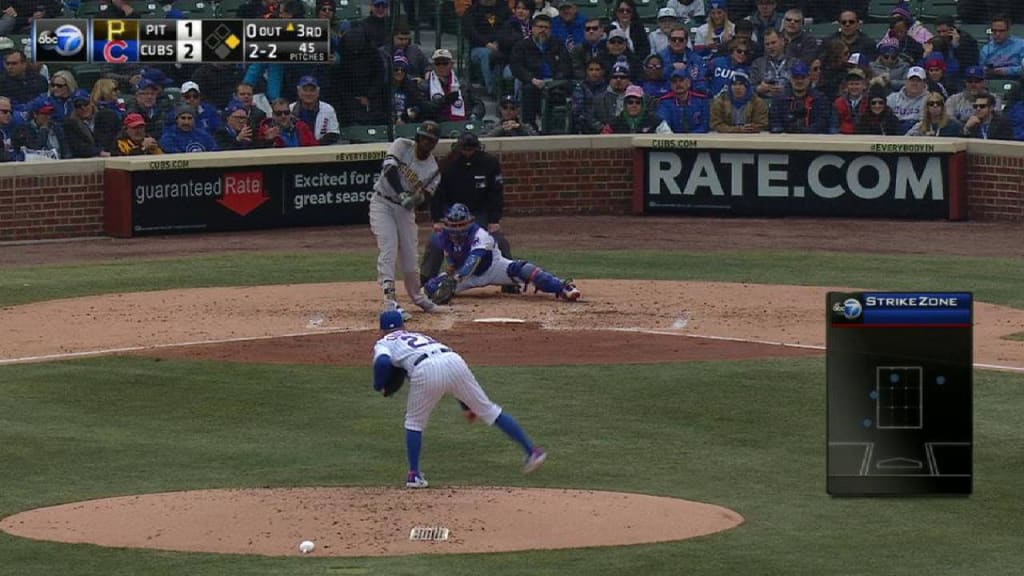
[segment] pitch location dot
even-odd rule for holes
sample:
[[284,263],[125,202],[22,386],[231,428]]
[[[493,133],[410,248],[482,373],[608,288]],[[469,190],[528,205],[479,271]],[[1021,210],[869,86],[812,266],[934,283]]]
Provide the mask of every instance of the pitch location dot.
[[943,376],[938,376],[936,379],[936,384],[939,385],[944,385],[946,382],[946,378]]
[[873,400],[877,400],[879,396],[879,394],[877,390],[872,390],[869,395],[869,397]]
[[873,422],[871,418],[864,418],[862,422],[862,426],[865,428],[869,428],[872,426]]
[[900,380],[900,375],[897,373],[892,373],[889,378],[891,383],[895,384],[899,382]]

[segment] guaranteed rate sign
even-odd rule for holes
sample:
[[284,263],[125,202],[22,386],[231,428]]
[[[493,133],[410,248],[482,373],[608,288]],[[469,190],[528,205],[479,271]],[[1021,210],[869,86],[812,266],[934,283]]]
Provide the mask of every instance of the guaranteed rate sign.
[[851,216],[932,219],[948,218],[951,212],[950,154],[834,152],[806,151],[685,149],[645,150],[642,186],[643,212],[654,214],[689,214],[767,216]]

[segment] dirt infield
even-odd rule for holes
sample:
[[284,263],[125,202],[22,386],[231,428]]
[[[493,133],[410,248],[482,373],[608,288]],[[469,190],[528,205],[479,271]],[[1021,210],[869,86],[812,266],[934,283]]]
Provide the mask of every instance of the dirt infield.
[[[716,506],[640,495],[579,491],[462,487],[409,491],[375,487],[213,491],[132,496],[39,509],[3,519],[0,529],[25,537],[116,546],[270,555],[293,555],[301,538],[317,540],[319,555],[363,556],[427,553],[461,553],[613,545],[681,539],[731,528],[743,521],[737,513]],[[448,314],[416,315],[409,328],[430,332],[463,354],[472,365],[619,364],[822,355],[825,338],[824,301],[829,288],[724,283],[578,279],[584,300],[570,304],[540,295],[509,296],[484,288],[458,298]],[[247,362],[367,366],[380,304],[379,287],[370,282],[197,289],[109,295],[37,303],[0,309],[0,324],[18,337],[0,339],[0,364],[104,354],[138,354],[155,357]],[[782,248],[844,249],[864,222],[647,219],[574,218],[571,226],[554,224],[554,219],[523,219],[506,226],[519,247],[693,249]],[[174,257],[204,252],[370,249],[370,236],[362,229],[312,230],[32,245],[0,252],[0,266],[115,258]],[[859,239],[858,251],[993,255],[1022,250],[1018,230],[994,225],[876,222],[872,235]],[[976,302],[975,362],[1024,369],[1024,342],[1005,340],[1004,335],[1024,330],[1024,311]],[[410,527],[442,525],[453,530],[449,542],[409,543]],[[965,240],[932,247],[930,238],[955,233]],[[514,323],[478,322],[494,317],[521,320]],[[489,518],[513,518],[497,527]],[[585,338],[587,347],[570,345]]]

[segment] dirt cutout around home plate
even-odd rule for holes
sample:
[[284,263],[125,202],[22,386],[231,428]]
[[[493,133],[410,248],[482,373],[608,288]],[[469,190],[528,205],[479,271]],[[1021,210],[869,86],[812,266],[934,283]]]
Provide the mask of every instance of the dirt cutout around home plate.
[[[378,556],[522,551],[622,545],[681,540],[731,529],[744,521],[739,514],[719,506],[664,497],[602,491],[489,487],[451,487],[414,490],[379,488],[318,488],[211,490],[129,496],[89,501],[31,510],[0,520],[0,530],[22,537],[115,547],[275,556],[299,555],[298,544],[305,539],[317,544],[313,556]],[[415,527],[442,527],[450,530],[447,541],[412,541],[409,536]]]

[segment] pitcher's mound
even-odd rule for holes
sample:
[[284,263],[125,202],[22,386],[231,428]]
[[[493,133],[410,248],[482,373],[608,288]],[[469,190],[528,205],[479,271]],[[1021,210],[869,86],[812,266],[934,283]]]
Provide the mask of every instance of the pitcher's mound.
[[[392,555],[497,552],[633,544],[680,540],[722,531],[739,525],[744,519],[734,511],[714,505],[649,495],[597,491],[487,487],[453,487],[419,490],[382,488],[324,488],[208,490],[119,497],[60,505],[23,512],[0,521],[0,529],[14,535],[35,539],[125,547],[274,556],[297,555],[299,542],[312,539],[317,546],[311,556],[383,556]],[[410,541],[410,531],[419,526],[448,528],[447,541]]]

